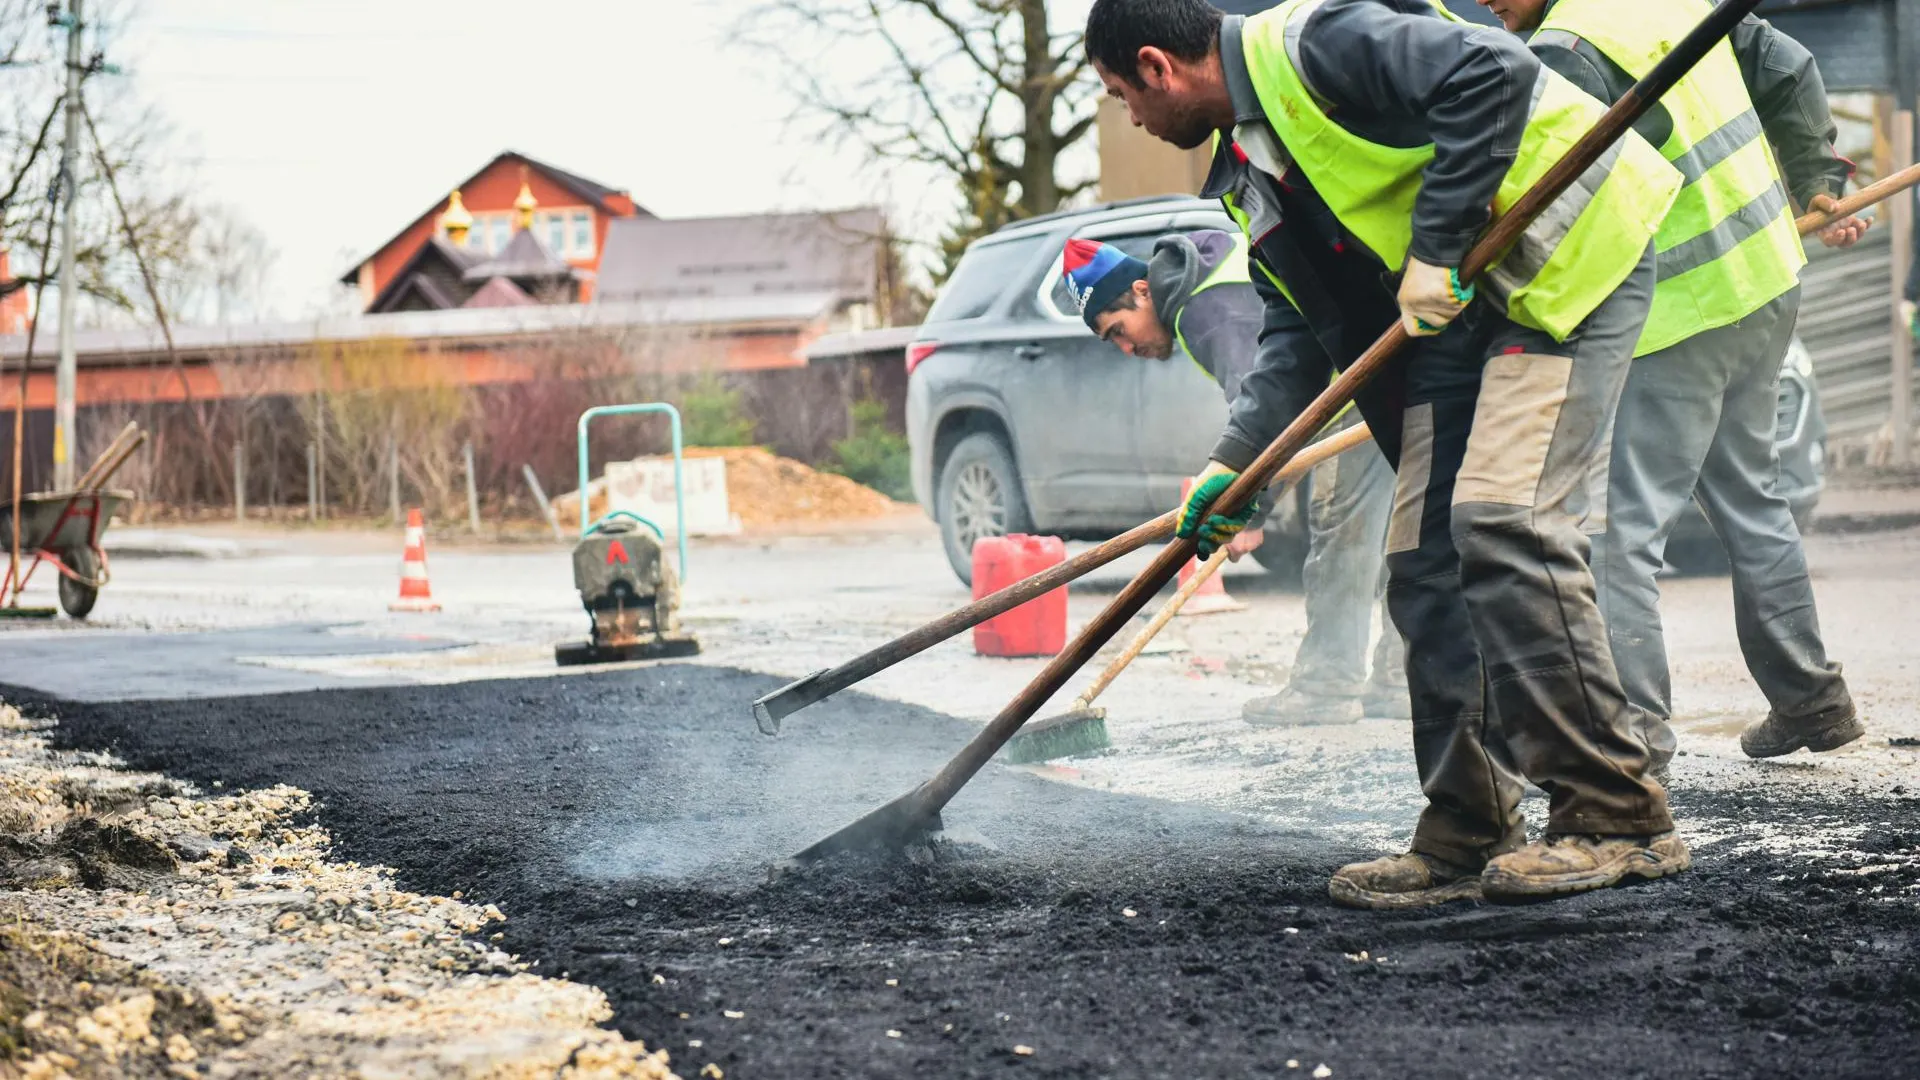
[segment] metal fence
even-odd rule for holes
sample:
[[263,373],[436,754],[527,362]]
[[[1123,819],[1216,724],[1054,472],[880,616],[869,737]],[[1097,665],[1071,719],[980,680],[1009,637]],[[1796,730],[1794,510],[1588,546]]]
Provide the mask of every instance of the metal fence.
[[1891,241],[1884,222],[1853,248],[1836,252],[1810,241],[1809,264],[1802,276],[1804,292],[1797,329],[1814,360],[1823,409],[1833,441],[1868,441],[1886,424],[1890,410],[1890,359],[1892,354]]

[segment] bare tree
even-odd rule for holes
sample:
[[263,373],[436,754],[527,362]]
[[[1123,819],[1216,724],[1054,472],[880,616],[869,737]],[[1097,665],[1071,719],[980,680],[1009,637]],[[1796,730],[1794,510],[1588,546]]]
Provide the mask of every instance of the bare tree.
[[[1093,129],[1097,94],[1077,27],[1056,27],[1049,0],[764,0],[742,21],[740,38],[777,61],[797,101],[795,119],[820,138],[861,149],[873,163],[929,166],[954,178],[963,199],[962,217],[945,240],[949,264],[969,239],[1016,219],[1050,212],[1097,181],[1093,174],[1063,178],[1063,156]],[[861,73],[842,76],[850,65]]]

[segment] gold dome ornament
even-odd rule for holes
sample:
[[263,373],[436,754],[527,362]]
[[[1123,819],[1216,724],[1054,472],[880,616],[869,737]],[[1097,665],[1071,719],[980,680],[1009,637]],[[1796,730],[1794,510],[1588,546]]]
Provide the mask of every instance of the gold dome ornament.
[[457,245],[463,245],[474,220],[470,212],[464,207],[459,190],[455,189],[451,192],[446,209],[439,218],[439,223],[450,241]]
[[516,229],[529,230],[533,227],[535,211],[539,205],[531,190],[523,168],[522,184],[513,205],[516,212]]

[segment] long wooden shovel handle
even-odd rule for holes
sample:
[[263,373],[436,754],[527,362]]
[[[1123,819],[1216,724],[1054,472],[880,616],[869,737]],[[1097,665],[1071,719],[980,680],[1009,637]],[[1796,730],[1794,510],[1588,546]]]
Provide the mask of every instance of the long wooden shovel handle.
[[[1126,647],[1082,692],[1076,700],[1076,707],[1089,706],[1122,672],[1181,610],[1191,597],[1224,566],[1229,556],[1224,545],[1202,564],[1136,635]],[[1314,443],[1283,468],[1275,486],[1290,487],[1315,467],[1341,453],[1370,441],[1371,433],[1365,424],[1360,424]]]
[[1840,219],[1856,213],[1920,183],[1920,163],[1916,163],[1891,174],[1839,200],[1833,209],[1825,212],[1815,211],[1802,215],[1796,219],[1796,227],[1802,236],[1815,232]]
[[133,440],[121,447],[111,459],[104,459],[96,465],[96,470],[91,479],[88,489],[105,489],[114,475],[147,441],[147,433],[139,432]]
[[129,421],[101,454],[74,485],[75,490],[87,490],[98,485],[98,474],[102,472],[103,468],[122,448],[124,444],[135,438],[139,431],[137,422]]
[[[870,816],[933,820],[953,796],[1126,621],[1132,618],[1194,552],[1194,540],[1176,538],[1019,693],[946,767],[919,788]],[[1550,205],[1749,12],[1760,0],[1727,0],[1716,7],[1643,78],[1617,100],[1596,123],[1472,248],[1459,268],[1461,278],[1470,282],[1506,253],[1542,211]],[[1410,339],[1402,324],[1397,320],[1266,448],[1211,505],[1232,512],[1244,507],[1275,479],[1283,465],[1296,455]],[[808,857],[846,841],[837,833],[801,854]],[[857,822],[841,832],[849,837],[871,834],[874,822]]]

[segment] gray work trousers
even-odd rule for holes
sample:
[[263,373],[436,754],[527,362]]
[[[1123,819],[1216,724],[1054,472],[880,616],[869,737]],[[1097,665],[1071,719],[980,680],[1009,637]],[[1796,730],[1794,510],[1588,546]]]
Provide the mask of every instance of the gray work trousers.
[[1419,340],[1405,362],[1382,374],[1391,381],[1361,403],[1397,468],[1396,497],[1387,539],[1388,605],[1406,643],[1416,763],[1428,801],[1415,830],[1413,849],[1468,866],[1523,843],[1522,775],[1549,793],[1549,834],[1649,835],[1672,829],[1665,791],[1649,774],[1648,750],[1634,732],[1595,597],[1584,518],[1604,513],[1604,473],[1615,410],[1651,299],[1654,275],[1651,248],[1633,274],[1563,342],[1514,323],[1486,298],[1476,301],[1441,335]]
[[1626,383],[1613,443],[1608,530],[1596,541],[1593,567],[1613,657],[1642,735],[1658,762],[1675,753],[1669,667],[1659,609],[1656,575],[1663,565],[1667,540],[1691,500],[1696,500],[1726,549],[1731,563],[1736,632],[1748,669],[1775,711],[1789,717],[1816,712],[1847,700],[1848,692],[1837,666],[1826,658],[1802,543],[1788,503],[1774,490],[1780,466],[1774,441],[1780,369],[1789,345],[1801,298],[1797,287],[1734,324],[1711,330],[1634,361]]
[[[1319,465],[1312,471],[1309,513],[1309,551],[1302,570],[1308,628],[1294,660],[1289,686],[1299,691],[1325,697],[1351,698],[1362,695],[1368,676],[1367,648],[1376,600],[1384,613],[1383,545],[1392,504],[1394,473],[1378,446],[1360,446]],[[1383,633],[1373,655],[1373,678],[1387,688],[1403,684],[1404,650],[1390,620],[1383,619]],[[1332,428],[1340,431],[1361,421],[1356,411]]]

